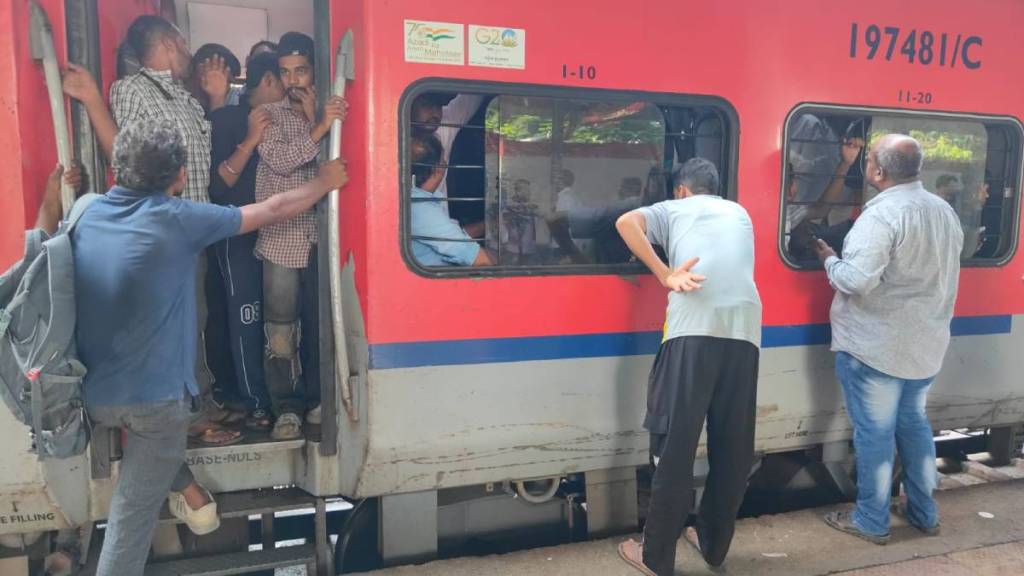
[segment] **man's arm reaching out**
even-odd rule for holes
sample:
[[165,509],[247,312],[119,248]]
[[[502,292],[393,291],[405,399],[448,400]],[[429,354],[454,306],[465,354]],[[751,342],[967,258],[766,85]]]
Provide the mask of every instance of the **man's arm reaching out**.
[[317,177],[301,186],[273,196],[261,202],[241,207],[242,222],[237,235],[243,235],[264,226],[288,220],[311,208],[318,200],[331,190],[344,187],[348,179],[343,159],[336,159],[321,165]]

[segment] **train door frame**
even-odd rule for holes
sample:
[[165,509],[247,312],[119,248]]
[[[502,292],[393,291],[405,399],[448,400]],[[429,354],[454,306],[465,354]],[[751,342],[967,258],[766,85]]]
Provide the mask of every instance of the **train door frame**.
[[[330,315],[329,251],[321,248],[317,253],[318,272],[317,281],[319,376],[322,418],[320,439],[307,444],[316,448],[317,457],[336,458],[338,451],[337,394],[335,385],[334,338]],[[83,66],[96,78],[101,90],[104,86],[103,48],[104,40],[100,26],[100,0],[84,0],[80,2],[67,2],[68,11],[63,32],[68,43],[67,60]],[[92,191],[103,192],[107,187],[108,162],[101,152],[83,104],[72,100],[72,137],[76,154],[83,166]],[[305,0],[312,5],[314,14],[313,31],[316,60],[317,91],[322,103],[330,94],[332,85],[333,56],[330,12],[332,0]],[[111,478],[111,457],[116,457],[117,439],[111,436],[108,442],[98,438],[91,443],[92,478],[98,480]],[[338,492],[337,482],[322,479],[316,474],[298,474],[309,479],[310,485],[303,487],[313,493]],[[319,247],[328,246],[326,202],[322,201],[316,207],[319,230]],[[321,159],[327,158],[329,145],[326,139],[321,143]],[[310,461],[305,464],[319,468],[337,466],[328,461],[314,464]],[[123,38],[115,38],[110,41],[115,45]],[[140,9],[137,15],[150,13]],[[307,449],[306,456],[314,456]]]

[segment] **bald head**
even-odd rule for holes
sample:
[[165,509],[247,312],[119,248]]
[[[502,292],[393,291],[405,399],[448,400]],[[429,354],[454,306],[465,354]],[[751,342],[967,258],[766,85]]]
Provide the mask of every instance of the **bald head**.
[[878,168],[883,172],[883,178],[898,183],[908,182],[918,179],[923,161],[923,151],[919,141],[909,136],[901,134],[888,134],[880,139],[873,147],[872,153]]

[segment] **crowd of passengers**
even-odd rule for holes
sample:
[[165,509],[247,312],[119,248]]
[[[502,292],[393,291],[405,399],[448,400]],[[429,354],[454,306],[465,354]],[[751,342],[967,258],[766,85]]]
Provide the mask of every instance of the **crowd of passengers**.
[[[330,190],[344,187],[348,177],[341,160],[318,165],[319,143],[348,111],[339,97],[317,102],[313,39],[290,31],[276,43],[259,42],[246,58],[244,88],[235,88],[241,64],[224,46],[205,45],[192,56],[179,29],[159,16],[142,16],[131,25],[121,49],[122,62],[138,62],[111,87],[109,104],[88,71],[70,64],[64,75],[64,92],[84,104],[117,183],[89,206],[74,230],[78,352],[89,371],[83,386],[89,418],[97,425],[125,430],[124,448],[97,574],[142,574],[161,503],[199,535],[219,527],[216,502],[195,480],[184,461],[186,438],[199,445],[222,446],[242,440],[237,422],[281,440],[301,437],[303,421],[317,423],[318,410],[307,402],[318,380],[303,378],[302,343],[318,340],[303,320],[318,234],[312,206]],[[665,334],[651,374],[645,422],[655,471],[644,539],[621,544],[622,558],[646,574],[673,574],[676,540],[683,534],[712,567],[723,563],[752,462],[762,307],[754,279],[753,225],[744,208],[722,197],[718,167],[699,156],[673,167],[669,180],[653,168],[645,185],[636,177],[623,178],[616,203],[590,210],[579,199],[572,170],[559,171],[554,209],[544,211],[552,242],[573,261],[585,260],[583,240],[614,234],[623,252],[608,259],[637,258],[669,292]],[[934,453],[924,400],[946,350],[964,235],[955,211],[919,182],[924,151],[909,135],[887,135],[876,142],[864,161],[863,178],[880,192],[845,229],[836,247],[814,234],[810,246],[836,292],[831,314],[837,371],[855,433],[860,492],[854,512],[830,513],[825,519],[829,526],[881,545],[889,540],[889,487],[897,439],[906,473],[908,500],[899,513],[925,533],[938,533]],[[410,139],[413,255],[426,266],[485,266],[497,264],[483,221],[461,224],[449,215],[445,176],[456,134],[483,102],[479,96],[460,95],[448,103],[422,97],[413,102]],[[238,383],[217,394],[206,361],[207,293],[222,295],[230,319],[226,330]],[[510,227],[504,231],[518,261],[527,264],[537,249],[538,212],[528,180],[512,182]],[[697,442],[706,419],[711,470],[694,527],[684,531]],[[827,218],[830,205],[843,191],[833,177],[791,223]],[[59,168],[49,181],[38,225],[54,231],[59,217]],[[864,151],[862,139],[845,139],[833,169],[843,177]],[[69,186],[81,187],[81,170],[73,166],[64,177]],[[212,276],[218,285],[208,292],[203,284]]]
[[[167,19],[146,15],[132,22],[118,50],[118,80],[111,85],[109,102],[88,70],[70,63],[63,74],[63,92],[84,105],[102,151],[112,166],[116,185],[89,205],[71,234],[75,249],[78,353],[88,370],[82,389],[92,424],[125,431],[123,453],[97,574],[141,574],[162,501],[198,535],[214,531],[220,523],[212,496],[195,482],[184,459],[186,445],[223,446],[240,442],[247,433],[285,440],[303,437],[303,423],[320,424],[318,377],[305,377],[303,367],[316,367],[316,298],[315,259],[318,234],[313,206],[326,192],[343,186],[348,178],[341,160],[318,165],[320,142],[347,114],[347,103],[336,97],[317,102],[314,40],[301,32],[287,32],[277,41],[257,42],[246,57],[244,85],[238,58],[222,45],[206,44],[191,55],[182,33]],[[51,175],[38,225],[54,231],[60,214],[58,190],[62,166]],[[216,383],[206,358],[230,358],[228,377]],[[81,168],[69,166],[64,181],[81,190]]]

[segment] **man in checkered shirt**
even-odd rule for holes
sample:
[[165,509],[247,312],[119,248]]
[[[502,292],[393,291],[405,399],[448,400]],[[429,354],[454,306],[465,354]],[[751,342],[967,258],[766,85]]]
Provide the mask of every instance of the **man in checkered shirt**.
[[[202,203],[209,202],[208,192],[211,142],[211,129],[202,106],[190,93],[184,83],[190,73],[191,57],[184,37],[174,25],[159,16],[144,15],[135,20],[126,33],[125,44],[137,57],[141,67],[138,71],[114,83],[110,93],[110,103],[114,120],[118,126],[125,126],[139,119],[167,119],[174,123],[185,136],[187,151],[187,183],[180,197]],[[206,259],[203,253],[199,261],[197,280],[197,307],[199,332],[196,377],[201,392],[200,413],[190,432],[201,444],[217,445],[231,443],[241,438],[237,431],[224,429],[212,422],[223,418],[225,414],[212,399],[213,377],[207,365],[204,342],[202,335],[208,313],[205,294]]]
[[[261,228],[254,252],[264,261],[264,325],[267,338],[265,376],[276,420],[271,436],[280,440],[298,438],[301,434],[301,416],[306,410],[305,386],[301,378],[299,347],[301,332],[299,321],[300,299],[303,284],[317,281],[305,274],[317,239],[316,213],[311,209],[288,221]],[[278,61],[281,78],[286,88],[287,98],[263,107],[270,115],[270,123],[259,146],[260,162],[257,169],[255,199],[259,202],[307,182],[316,176],[320,140],[328,134],[333,120],[345,118],[346,103],[335,96],[325,104],[319,122],[314,84],[314,42],[308,35],[289,31],[281,37],[278,48]]]

